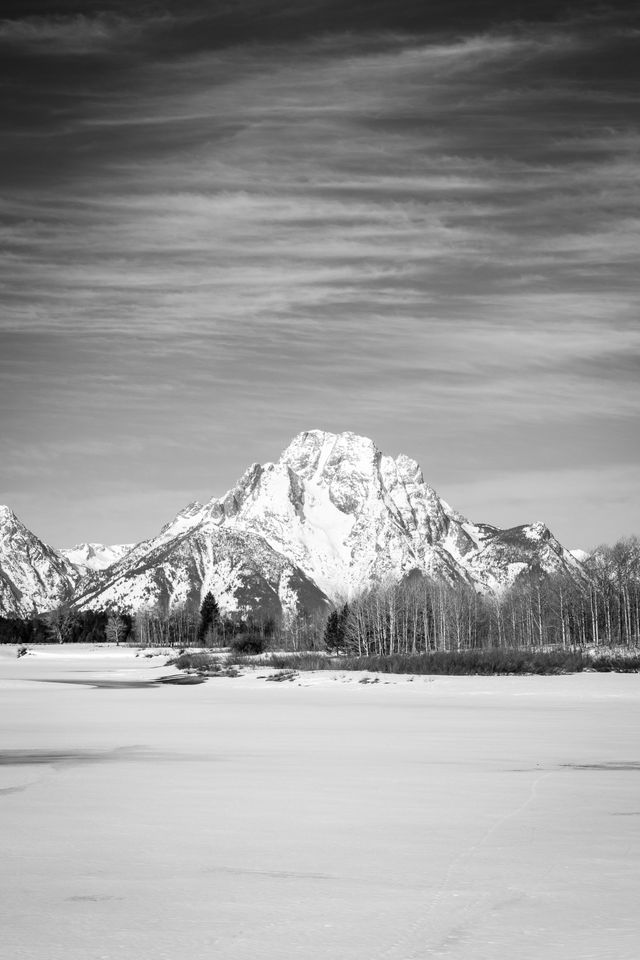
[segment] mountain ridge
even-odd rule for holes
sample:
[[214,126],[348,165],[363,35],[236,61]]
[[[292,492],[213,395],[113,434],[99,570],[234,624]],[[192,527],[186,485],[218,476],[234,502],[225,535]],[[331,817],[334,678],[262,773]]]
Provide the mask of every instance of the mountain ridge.
[[109,545],[93,542],[83,542],[72,547],[58,548],[57,552],[67,560],[83,575],[91,571],[106,569],[122,557],[134,547],[136,543],[118,544]]
[[72,591],[75,569],[68,560],[33,534],[9,507],[0,504],[0,614],[28,617],[34,613],[48,611],[68,600]]
[[[393,458],[382,453],[371,439],[349,432],[335,434],[312,429],[296,435],[275,462],[253,463],[227,492],[204,503],[192,501],[164,525],[156,536],[135,545],[82,545],[54,552],[34,536],[34,544],[22,543],[25,582],[28,586],[29,552],[50,551],[59,558],[58,580],[50,570],[51,599],[42,588],[35,601],[50,603],[64,595],[81,609],[116,607],[134,610],[145,606],[196,603],[205,590],[213,589],[223,610],[230,612],[263,606],[275,617],[320,612],[377,584],[396,581],[416,573],[454,585],[463,584],[482,593],[500,593],[527,571],[560,572],[579,580],[585,577],[581,562],[561,545],[544,523],[538,522],[502,530],[489,524],[475,524],[455,510],[425,481],[419,463],[403,454]],[[0,573],[5,576],[7,563],[0,548]],[[14,590],[25,594],[14,576]]]

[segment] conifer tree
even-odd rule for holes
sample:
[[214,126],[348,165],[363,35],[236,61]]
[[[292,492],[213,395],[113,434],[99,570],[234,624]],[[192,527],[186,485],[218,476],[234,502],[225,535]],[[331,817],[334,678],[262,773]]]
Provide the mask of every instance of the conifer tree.
[[198,628],[198,638],[201,643],[205,641],[215,630],[220,621],[219,607],[211,591],[208,591],[203,600],[200,611],[200,620]]
[[339,646],[339,641],[338,637],[339,631],[339,616],[337,611],[333,610],[327,619],[324,632],[324,646],[328,652],[337,651]]
[[349,614],[349,608],[347,603],[340,611],[334,610],[329,616],[325,625],[324,640],[325,647],[329,652],[334,651],[338,653],[344,648],[347,619]]

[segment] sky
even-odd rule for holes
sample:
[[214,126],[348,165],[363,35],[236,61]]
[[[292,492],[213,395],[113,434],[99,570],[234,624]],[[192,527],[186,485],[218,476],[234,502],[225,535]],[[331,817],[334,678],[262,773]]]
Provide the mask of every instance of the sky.
[[224,494],[250,463],[275,460],[302,429],[349,430],[371,437],[385,453],[411,455],[440,495],[470,519],[507,526],[543,519],[566,546],[588,548],[640,531],[640,14],[619,3],[477,0],[242,0],[159,2],[7,0],[0,30],[0,496],[36,534],[57,547],[84,541],[131,542],[151,536],[186,503]]

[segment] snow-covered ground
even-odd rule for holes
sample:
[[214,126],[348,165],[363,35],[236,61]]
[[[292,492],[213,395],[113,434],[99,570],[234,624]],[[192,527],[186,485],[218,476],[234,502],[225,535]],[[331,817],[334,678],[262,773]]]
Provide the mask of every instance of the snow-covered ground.
[[420,960],[434,957],[461,960],[636,960],[640,941],[640,677],[636,675],[488,678],[393,678],[363,685],[355,674],[301,674],[294,682],[266,683],[263,672],[186,687],[134,685],[166,673],[165,657],[144,658],[120,649],[44,648],[17,660],[14,648],[0,648],[0,952],[12,960],[300,960]]

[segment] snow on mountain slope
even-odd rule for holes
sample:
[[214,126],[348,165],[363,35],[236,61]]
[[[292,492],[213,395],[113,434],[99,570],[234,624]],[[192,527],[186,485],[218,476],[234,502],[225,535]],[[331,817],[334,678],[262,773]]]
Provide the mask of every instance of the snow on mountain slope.
[[562,546],[542,522],[502,530],[495,529],[486,536],[477,553],[469,558],[468,567],[477,584],[483,589],[492,592],[498,592],[512,584],[519,574],[529,571],[538,571],[551,575],[563,573],[578,581],[585,580],[585,574],[578,559]]
[[70,548],[61,548],[57,551],[72,564],[80,574],[84,575],[92,571],[103,570],[119,560],[132,549],[134,543],[113,545],[105,545],[98,543],[83,543]]
[[591,555],[589,552],[584,550],[580,548],[574,548],[569,551],[573,557],[581,563],[583,563],[588,560]]
[[[312,431],[298,435],[275,464],[253,465],[226,497],[210,501],[203,510],[214,522],[229,529],[254,531],[264,537],[270,545],[293,561],[333,599],[349,596],[374,583],[395,579],[416,569],[451,582],[469,579],[463,567],[442,543],[451,526],[461,524],[424,482],[418,464],[406,457],[383,457],[370,439],[347,433],[336,435]],[[462,529],[455,531],[464,548],[469,537]]]
[[[131,548],[119,558],[114,554],[126,548],[84,544],[58,555],[60,589],[51,587],[51,596],[60,595],[78,573],[68,560],[89,571],[75,588],[74,601],[81,608],[114,606],[131,610],[154,605],[173,606],[188,601],[198,603],[208,588],[214,591],[223,612],[249,608],[273,615],[327,609],[327,597],[336,604],[375,584],[393,582],[416,572],[453,584],[462,582],[484,592],[501,592],[527,571],[566,574],[579,580],[586,577],[580,562],[539,523],[502,530],[486,524],[474,524],[454,510],[425,482],[418,463],[403,454],[395,458],[383,455],[370,439],[351,433],[332,434],[313,429],[295,437],[276,463],[253,464],[227,494],[203,504],[190,503],[153,538]],[[34,593],[22,572],[25,587],[1,587],[14,605],[33,593],[38,606],[46,590]],[[101,569],[113,555],[115,562]]]
[[36,612],[42,612],[53,609],[70,596],[77,574],[70,562],[44,543],[24,525],[8,507],[0,505],[0,615],[27,617]]
[[224,613],[240,611],[260,612],[263,617],[291,616],[303,611],[310,613],[331,608],[327,598],[296,566],[272,549],[261,537],[251,533],[224,530],[206,521],[197,524],[187,525],[172,538],[166,538],[166,530],[156,538],[139,545],[106,571],[91,574],[79,583],[75,593],[75,603],[80,609],[111,608],[134,610],[149,607],[173,607],[186,603],[199,606],[204,595],[211,589]]
[[276,464],[253,465],[225,498],[211,500],[202,510],[214,521],[227,528],[257,531],[276,549],[295,563],[335,601],[351,596],[370,585],[395,580],[414,571],[451,583],[464,582],[484,591],[505,589],[522,571],[538,567],[549,572],[565,571],[580,576],[580,564],[553,538],[541,532],[541,525],[518,528],[520,535],[484,524],[473,524],[449,506],[424,480],[417,462],[403,455],[394,459],[381,453],[370,439],[350,433],[333,434],[313,430],[297,435]]
[[[510,586],[522,572],[537,569],[580,576],[580,565],[540,523],[504,531],[485,524],[474,524],[448,506],[424,480],[418,463],[403,455],[394,459],[382,454],[370,439],[350,433],[334,434],[313,430],[297,435],[276,463],[253,464],[228,493],[205,504],[192,503],[163,528],[157,538],[139,545],[107,572],[83,581],[77,591],[78,602],[85,606],[123,605],[132,608],[161,602],[176,604],[212,588],[224,610],[232,610],[251,602],[291,610],[322,606],[325,596],[338,603],[375,584],[395,581],[416,571],[452,583],[465,583],[483,591],[498,591]],[[283,573],[285,582],[297,584],[283,599]]]

